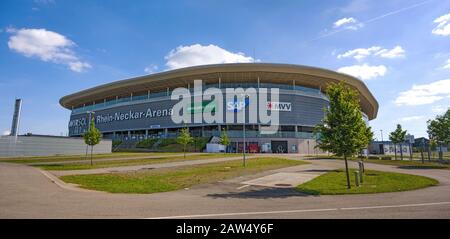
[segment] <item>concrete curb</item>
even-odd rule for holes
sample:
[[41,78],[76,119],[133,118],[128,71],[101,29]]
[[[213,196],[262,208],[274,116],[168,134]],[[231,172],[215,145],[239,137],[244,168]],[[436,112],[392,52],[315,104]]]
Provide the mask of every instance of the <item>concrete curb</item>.
[[54,175],[46,171],[38,169],[42,174],[59,187],[63,189],[80,192],[99,193],[106,194],[107,192],[92,190],[84,189],[79,187],[75,184],[69,184],[64,182]]

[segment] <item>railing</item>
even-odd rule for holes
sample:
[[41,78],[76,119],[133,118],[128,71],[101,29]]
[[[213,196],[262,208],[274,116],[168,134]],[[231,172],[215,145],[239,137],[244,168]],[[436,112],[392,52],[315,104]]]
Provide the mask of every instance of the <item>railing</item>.
[[[279,131],[273,134],[263,134],[258,131],[246,131],[246,138],[286,138],[309,139],[315,139],[313,133],[305,132],[285,132]],[[131,136],[125,135],[116,135],[116,137],[108,137],[114,140],[133,141],[138,141],[151,138],[175,138],[179,136],[179,133],[175,132],[169,132],[166,134],[162,134],[154,135],[156,134],[146,135],[142,134],[136,135],[132,134]],[[243,130],[230,130],[226,131],[229,138],[243,138]],[[208,131],[204,130],[202,137],[210,137],[215,136],[220,137],[221,133],[218,131]]]
[[[165,97],[170,97],[172,91],[162,91],[153,93],[141,95],[136,95],[119,98],[103,101],[105,102],[85,106],[77,108],[72,109],[72,114],[76,114],[105,108],[113,105],[130,102],[141,101],[146,101],[158,98]],[[296,86],[279,84],[265,83],[261,83],[259,86],[261,88],[278,88],[281,90],[299,92],[306,95],[315,96],[323,96],[319,89],[315,89],[301,86]],[[258,88],[258,84],[252,83],[222,83],[220,89],[231,88],[235,88],[240,87],[247,88],[251,87]],[[203,91],[208,88],[214,87],[218,88],[220,86],[217,84],[209,84],[203,87]],[[189,89],[192,94],[194,89]]]

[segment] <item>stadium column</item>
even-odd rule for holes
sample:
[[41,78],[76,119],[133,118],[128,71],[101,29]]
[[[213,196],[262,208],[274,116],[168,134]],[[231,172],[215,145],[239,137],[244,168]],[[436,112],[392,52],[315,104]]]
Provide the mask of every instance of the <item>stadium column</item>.
[[148,129],[146,129],[145,132],[145,137],[147,140],[148,136]]

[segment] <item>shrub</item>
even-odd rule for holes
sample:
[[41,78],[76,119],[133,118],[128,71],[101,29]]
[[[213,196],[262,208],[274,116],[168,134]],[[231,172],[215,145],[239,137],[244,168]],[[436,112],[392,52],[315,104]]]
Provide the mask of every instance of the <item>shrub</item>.
[[153,146],[157,141],[159,139],[146,139],[141,141],[136,144],[136,148],[149,148],[153,147]]
[[112,147],[115,148],[123,142],[120,140],[113,140],[112,143]]

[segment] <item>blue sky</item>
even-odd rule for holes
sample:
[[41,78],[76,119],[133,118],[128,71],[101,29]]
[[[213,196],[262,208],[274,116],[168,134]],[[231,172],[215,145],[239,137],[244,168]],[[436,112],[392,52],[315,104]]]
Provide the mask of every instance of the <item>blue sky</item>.
[[370,122],[376,138],[380,139],[380,128],[384,133],[384,140],[397,123],[416,136],[426,136],[426,120],[440,114],[450,106],[450,1],[434,0],[425,1],[411,0],[370,1],[366,0],[317,1],[122,1],[2,0],[0,6],[0,134],[10,129],[14,99],[18,97],[24,100],[20,133],[52,134],[57,135],[66,134],[70,112],[59,105],[58,101],[64,95],[101,84],[117,80],[188,65],[225,62],[247,62],[255,60],[263,62],[301,64],[322,67],[355,75],[365,82],[380,103],[378,118]]

